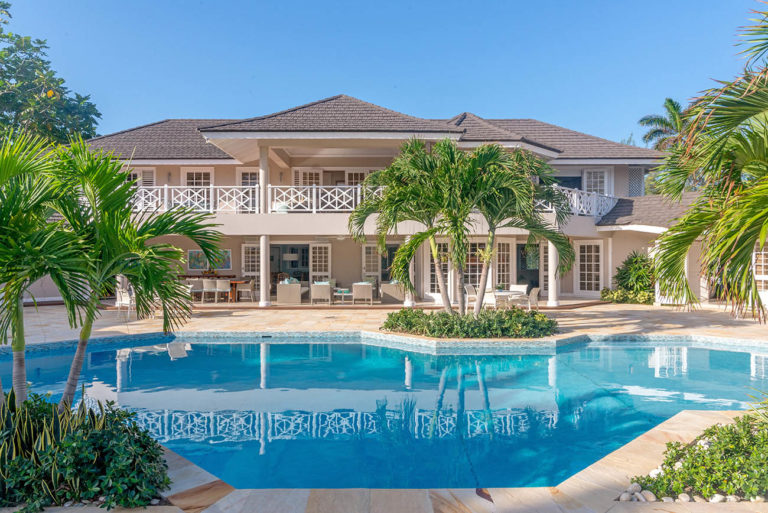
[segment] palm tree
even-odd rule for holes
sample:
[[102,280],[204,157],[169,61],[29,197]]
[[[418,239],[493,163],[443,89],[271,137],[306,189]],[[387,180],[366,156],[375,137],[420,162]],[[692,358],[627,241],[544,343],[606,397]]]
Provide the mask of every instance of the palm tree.
[[51,205],[61,199],[47,174],[51,168],[51,148],[41,140],[21,134],[7,133],[0,144],[0,285],[0,342],[6,343],[10,330],[13,356],[13,388],[17,406],[27,399],[27,385],[25,363],[25,341],[23,299],[31,284],[44,277],[49,276],[58,289],[63,300],[71,327],[78,321],[79,306],[86,294],[87,274],[90,264],[82,250],[81,241],[59,221],[53,221]]
[[349,230],[355,240],[365,242],[365,224],[372,215],[377,215],[376,226],[377,239],[380,250],[384,251],[387,234],[396,233],[399,222],[413,221],[422,225],[424,230],[414,235],[397,250],[392,266],[392,276],[401,282],[411,293],[415,290],[410,278],[409,266],[418,248],[426,241],[429,245],[444,310],[452,312],[446,279],[442,271],[442,260],[444,256],[439,251],[437,237],[442,233],[441,212],[445,203],[444,192],[436,172],[440,164],[437,155],[429,151],[424,141],[412,139],[402,145],[400,153],[389,167],[370,175],[364,183],[365,197],[349,217]]
[[666,98],[663,105],[665,113],[648,115],[641,118],[638,123],[642,126],[650,129],[641,138],[646,143],[652,143],[653,148],[659,150],[665,150],[671,147],[679,136],[685,132],[687,123],[685,110],[681,107],[680,103],[670,98]]
[[159,213],[153,212],[135,213],[132,208],[132,197],[135,190],[121,161],[109,154],[90,150],[83,140],[74,140],[68,148],[61,148],[58,152],[59,164],[54,174],[58,186],[69,193],[67,197],[80,199],[63,204],[60,213],[72,228],[84,241],[85,251],[94,265],[89,278],[89,294],[85,303],[85,312],[77,347],[59,406],[60,411],[70,406],[74,398],[94,320],[99,313],[100,300],[114,284],[118,276],[123,275],[132,287],[135,295],[137,316],[143,318],[153,314],[158,303],[162,307],[164,332],[172,331],[190,316],[190,300],[187,287],[176,278],[184,255],[181,249],[167,242],[159,242],[156,238],[171,236],[185,237],[199,246],[211,262],[219,256],[218,243],[220,235],[208,221],[209,215],[181,209]]
[[733,311],[738,315],[748,311],[760,320],[765,320],[765,311],[754,275],[753,252],[765,249],[768,226],[768,71],[765,58],[768,47],[768,12],[757,12],[762,17],[756,24],[744,29],[746,49],[743,53],[749,57],[743,74],[732,81],[707,91],[693,103],[688,116],[690,125],[682,140],[666,159],[659,177],[662,193],[673,199],[680,199],[687,183],[694,182],[700,184],[700,195],[678,222],[660,238],[656,258],[660,293],[690,304],[697,301],[686,279],[685,260],[695,241],[701,241],[703,273],[710,283],[721,284],[717,294],[732,305]]
[[[558,250],[559,260],[558,267],[561,273],[569,270],[574,258],[574,253],[568,238],[555,228],[564,223],[570,213],[569,202],[563,193],[554,186],[553,171],[545,162],[529,152],[521,149],[509,153],[497,145],[485,145],[475,150],[468,161],[477,174],[476,190],[472,195],[476,206],[488,226],[486,249],[480,255],[483,263],[474,310],[476,316],[481,312],[491,264],[496,235],[498,228],[511,227],[528,230],[530,245],[542,239],[551,241]],[[548,223],[536,207],[541,202],[549,204],[555,215],[555,224]]]

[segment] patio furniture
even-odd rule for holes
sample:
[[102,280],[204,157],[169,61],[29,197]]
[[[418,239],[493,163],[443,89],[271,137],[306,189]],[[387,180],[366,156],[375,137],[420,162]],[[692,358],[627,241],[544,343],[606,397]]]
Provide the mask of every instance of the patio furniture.
[[127,317],[130,317],[130,310],[136,310],[135,300],[133,296],[128,290],[118,286],[115,290],[115,306],[117,309],[118,317],[124,309],[127,313]]
[[210,279],[202,279],[203,287],[203,291],[202,295],[201,302],[204,303],[207,294],[213,294],[215,300],[217,297],[217,293],[216,280]]
[[254,279],[249,280],[251,281],[237,280],[234,283],[235,287],[235,291],[234,295],[235,301],[239,301],[241,299],[241,295],[245,294],[251,302],[256,302],[256,280]]
[[188,348],[187,344],[180,342],[172,342],[167,344],[166,348],[171,361],[177,360],[188,356],[187,352]]
[[508,300],[510,304],[517,305],[527,305],[529,311],[533,308],[538,309],[538,299],[540,288],[538,287],[533,287],[528,295],[519,295],[511,296]]
[[512,284],[509,288],[510,293],[511,292],[516,292],[522,295],[527,295],[528,291],[528,285],[526,284]]
[[327,301],[329,305],[332,303],[332,289],[330,283],[315,283],[311,285],[310,299],[310,303],[313,304],[317,301]]
[[187,280],[187,283],[190,288],[190,297],[193,302],[195,301],[195,297],[198,293],[200,297],[200,302],[202,302],[203,296],[203,280],[197,279]]
[[276,304],[301,304],[303,294],[309,291],[309,287],[302,286],[302,283],[277,283],[277,291]]
[[231,287],[230,280],[226,279],[216,279],[216,287],[215,302],[218,303],[218,298],[220,294],[226,294],[228,300],[231,293]]
[[334,287],[333,298],[338,298],[341,303],[344,304],[346,298],[352,298],[352,293],[349,288],[344,288]]
[[352,304],[354,304],[358,301],[368,301],[371,306],[373,303],[373,285],[369,282],[359,282],[353,284],[352,289]]
[[495,290],[493,294],[495,305],[495,309],[507,309],[510,305],[509,299],[513,295],[506,291]]
[[382,283],[380,287],[380,292],[381,302],[389,304],[396,303],[402,303],[405,299],[405,289],[401,283],[395,282],[391,282],[387,283]]
[[468,304],[474,301],[476,301],[477,297],[477,293],[475,288],[473,285],[469,284],[465,284],[464,287],[466,298],[466,303]]

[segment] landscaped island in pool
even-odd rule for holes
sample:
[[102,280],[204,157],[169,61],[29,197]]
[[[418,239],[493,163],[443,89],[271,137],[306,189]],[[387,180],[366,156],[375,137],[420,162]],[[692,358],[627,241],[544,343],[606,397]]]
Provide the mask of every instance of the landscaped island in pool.
[[[300,338],[186,339],[135,340],[132,347],[92,346],[83,373],[87,400],[113,400],[120,406],[137,412],[137,421],[162,443],[237,488],[345,488],[502,487],[554,485],[683,409],[744,409],[755,389],[768,390],[768,350],[758,346],[718,350],[693,342],[656,341],[652,342],[610,341],[554,346],[497,346],[485,352],[510,354],[435,355],[380,346],[382,341],[306,336]],[[72,356],[68,350],[29,353],[28,377],[35,392],[60,394]],[[10,354],[0,354],[0,378],[10,383]]]

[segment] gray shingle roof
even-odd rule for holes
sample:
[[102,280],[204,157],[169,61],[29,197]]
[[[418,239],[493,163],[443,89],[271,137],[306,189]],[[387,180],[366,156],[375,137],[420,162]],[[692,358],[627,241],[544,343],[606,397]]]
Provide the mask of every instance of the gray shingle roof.
[[460,134],[461,140],[471,142],[520,141],[561,153],[556,158],[588,158],[592,159],[611,158],[660,158],[662,154],[654,150],[625,145],[553,125],[530,119],[485,119],[470,113],[463,113],[451,119],[424,119],[410,116],[344,95],[340,95],[265,116],[247,119],[170,119],[91,139],[89,143],[94,147],[112,151],[124,158],[145,159],[227,159],[232,157],[206,141],[199,130],[211,131],[340,131],[391,132]]
[[448,124],[460,128],[464,131],[460,139],[464,141],[476,142],[495,141],[499,142],[514,141],[524,142],[554,151],[561,151],[559,149],[532,139],[521,134],[498,126],[472,113],[465,112],[445,121]]
[[532,119],[486,119],[489,123],[513,132],[523,134],[532,140],[562,150],[558,158],[642,158],[647,159],[661,158],[662,154],[658,151],[619,143]]
[[672,202],[659,195],[652,195],[628,198],[620,198],[615,207],[604,216],[596,225],[601,226],[611,226],[644,225],[668,228],[682,215],[697,197],[697,193],[684,193],[679,202]]
[[136,159],[231,159],[232,157],[212,144],[208,144],[198,129],[202,126],[230,121],[225,119],[169,119],[103,136],[93,138],[88,141],[90,147],[111,151],[125,159],[131,158]]
[[414,117],[391,110],[345,95],[338,95],[325,99],[268,115],[227,123],[212,123],[204,130],[213,132],[220,131],[319,131],[326,132],[330,131],[397,132],[428,132],[461,133],[461,129],[448,126],[442,122]]

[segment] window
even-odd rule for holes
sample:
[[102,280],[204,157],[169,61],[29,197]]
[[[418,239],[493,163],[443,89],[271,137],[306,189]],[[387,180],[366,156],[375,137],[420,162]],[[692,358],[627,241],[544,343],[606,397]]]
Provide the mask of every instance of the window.
[[185,174],[185,185],[191,187],[199,187],[210,186],[212,183],[212,172],[208,170],[200,170],[194,169],[192,170],[187,170]]
[[497,244],[496,263],[496,285],[502,285],[506,290],[512,283],[512,244],[508,242],[500,242]]
[[320,170],[304,169],[294,169],[294,185],[299,186],[304,186],[321,185],[322,179],[321,172]]
[[354,186],[362,184],[366,177],[368,173],[367,171],[346,171],[346,182],[345,180],[346,185]]
[[222,257],[211,266],[202,250],[193,249],[195,250],[188,250],[188,256],[187,263],[189,271],[214,269],[215,270],[232,270],[231,251],[230,249],[222,250]]
[[371,277],[377,278],[377,284],[381,274],[381,258],[376,245],[363,245],[362,264],[362,278]]
[[[437,244],[437,250],[441,269],[444,277],[447,282],[449,269],[448,254],[448,244],[441,242]],[[430,253],[430,293],[440,293],[439,286],[435,269],[435,263]]]
[[312,282],[320,280],[326,281],[331,278],[331,244],[314,244],[310,246],[310,279]]
[[155,184],[155,168],[134,168],[129,170],[128,175],[128,181],[135,181],[138,187],[153,187]]
[[465,273],[465,283],[476,287],[479,286],[481,273],[482,273],[483,261],[480,252],[485,250],[486,244],[484,243],[469,243]]
[[237,170],[239,174],[240,178],[240,185],[247,187],[257,186],[259,183],[259,172],[257,168],[249,167],[238,167]]
[[260,270],[260,248],[258,244],[242,244],[242,250],[241,269],[243,277],[251,277],[258,278]]
[[761,249],[756,246],[753,256],[753,271],[757,286],[758,291],[768,291],[768,244]]
[[606,170],[602,169],[585,169],[583,172],[583,187],[585,192],[592,192],[602,194],[607,194],[607,185]]

